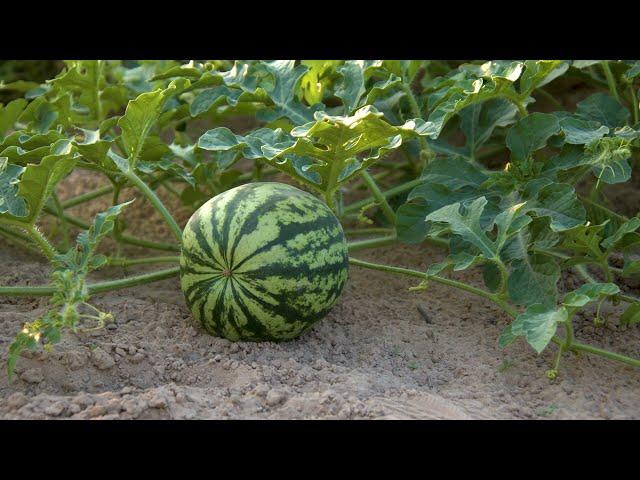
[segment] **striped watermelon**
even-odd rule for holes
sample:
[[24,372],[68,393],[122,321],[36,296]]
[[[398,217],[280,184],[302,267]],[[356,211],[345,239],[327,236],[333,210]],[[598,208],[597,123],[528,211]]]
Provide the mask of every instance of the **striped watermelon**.
[[326,315],[339,296],[347,279],[348,261],[347,243],[341,225],[331,210],[313,195],[286,184],[265,182],[247,184],[229,190],[211,199],[195,212],[184,229],[181,257],[181,286],[193,315],[210,333],[233,340],[277,341],[293,339]]

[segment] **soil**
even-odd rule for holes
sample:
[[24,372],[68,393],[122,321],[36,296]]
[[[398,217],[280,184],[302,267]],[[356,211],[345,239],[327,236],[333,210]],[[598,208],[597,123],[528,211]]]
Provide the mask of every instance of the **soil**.
[[[640,418],[640,370],[596,356],[564,356],[558,379],[550,380],[544,375],[556,355],[553,346],[539,356],[521,340],[502,350],[496,342],[509,317],[482,299],[434,283],[427,291],[409,292],[416,281],[379,272],[352,267],[344,294],[329,315],[301,337],[288,343],[235,343],[208,335],[192,321],[176,279],[95,296],[92,302],[102,310],[113,313],[115,320],[104,328],[89,332],[66,333],[53,352],[27,352],[18,361],[13,381],[9,381],[4,370],[0,374],[0,419],[71,419],[334,419],[617,419]],[[602,312],[611,318],[604,327],[594,327],[592,314],[576,318],[576,337],[581,341],[640,358],[640,328],[621,328],[615,320],[621,307],[608,307]],[[48,265],[33,255],[0,240],[0,285],[35,285],[48,283]],[[0,298],[0,362],[5,363],[8,345],[24,323],[47,311],[48,298]],[[353,254],[357,258],[422,270],[444,254],[427,245],[390,247]],[[145,238],[170,241],[172,237],[161,220],[140,197],[125,215],[128,231]],[[87,173],[75,172],[65,182],[62,197],[75,195],[102,183]],[[104,209],[109,198],[70,210],[72,214],[87,218]],[[95,276],[96,280],[151,270],[155,267],[131,267],[128,271],[114,267]],[[467,271],[454,277],[482,286],[480,271]],[[570,275],[562,279],[563,288],[576,288],[580,281]],[[175,207],[181,225],[186,222],[189,212]],[[129,246],[121,253],[134,256],[145,252]],[[104,248],[112,252],[115,244],[105,241]],[[120,199],[131,198],[126,190]]]

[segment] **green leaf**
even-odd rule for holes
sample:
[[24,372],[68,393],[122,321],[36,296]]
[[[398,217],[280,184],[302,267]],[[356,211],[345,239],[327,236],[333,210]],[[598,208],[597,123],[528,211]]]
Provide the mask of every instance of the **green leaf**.
[[18,185],[18,194],[23,199],[27,206],[28,214],[24,216],[15,216],[8,213],[0,213],[0,224],[4,221],[27,225],[34,225],[42,209],[52,192],[56,184],[73,169],[76,161],[67,154],[51,155],[43,157],[39,164],[28,164],[23,172]]
[[624,74],[624,77],[629,80],[631,80],[635,78],[640,75],[640,61],[636,61]]
[[486,197],[480,197],[472,202],[464,212],[461,212],[461,203],[450,204],[426,216],[426,221],[441,223],[447,225],[447,230],[472,244],[488,259],[494,258],[496,254],[493,242],[488,237],[480,225],[480,217],[487,202]]
[[412,244],[420,243],[426,239],[429,232],[429,228],[425,221],[425,218],[428,212],[433,211],[428,205],[426,201],[418,198],[404,204],[400,206],[396,212],[396,231],[400,240],[405,243]]
[[446,270],[453,269],[451,270],[457,271],[466,270],[478,262],[482,261],[481,257],[464,252],[448,255],[443,262],[435,263],[430,265],[427,270],[427,275],[436,275]]
[[476,151],[489,139],[496,128],[508,126],[515,121],[517,109],[512,103],[505,99],[501,98],[495,98],[480,104],[476,103],[465,108],[459,113],[460,119],[460,128],[466,136],[465,154],[473,159]]
[[338,72],[342,75],[342,81],[336,91],[335,95],[342,100],[345,108],[345,114],[348,115],[354,112],[358,107],[360,103],[360,99],[366,92],[364,85],[365,80],[363,70],[357,62],[351,61],[347,61],[342,67],[338,68]]
[[[436,185],[443,185],[455,190],[467,186],[478,188],[488,179],[488,175],[481,170],[478,166],[460,157],[451,157],[447,158],[437,158],[430,162],[425,168],[421,176],[425,184]],[[411,198],[415,197],[421,187],[417,187],[412,193]]]
[[501,210],[499,203],[500,198],[497,192],[480,187],[489,177],[477,166],[461,157],[435,158],[425,167],[422,178],[425,182],[413,189],[407,198],[407,202],[399,207],[396,213],[396,230],[399,237],[405,243],[419,243],[427,237],[431,228],[425,221],[426,216],[445,206],[457,203],[465,205],[481,197],[485,197],[488,202],[481,214],[480,224],[483,229],[489,228],[492,223]]
[[7,213],[15,217],[23,217],[27,215],[27,206],[25,200],[18,196],[18,188],[19,178],[26,168],[8,163],[6,157],[0,157],[0,214]]
[[602,241],[601,245],[608,251],[615,249],[616,247],[627,248],[632,245],[640,243],[640,235],[634,233],[640,226],[640,218],[636,217],[633,217],[622,224],[613,234]]
[[568,321],[568,313],[565,307],[561,307],[556,309],[540,304],[535,304],[528,307],[525,312],[519,314],[511,325],[511,334],[514,336],[523,336],[526,340],[534,349],[537,353],[541,353],[551,340],[557,329],[557,324]]
[[232,89],[223,84],[212,88],[202,90],[194,99],[190,106],[190,113],[192,117],[196,117],[208,112],[211,108],[216,107],[222,104],[233,105],[237,104],[240,97],[244,92],[238,89]]
[[512,301],[517,304],[528,305],[539,303],[548,306],[555,305],[557,298],[557,289],[556,285],[560,277],[560,269],[556,262],[550,257],[539,254],[531,254],[522,259],[514,260],[511,266],[512,270],[507,282],[509,295]]
[[565,231],[563,240],[562,247],[593,259],[600,259],[603,254],[600,245],[602,238],[602,232],[608,221],[598,225],[580,225]]
[[[391,104],[396,104],[389,95],[400,86],[403,82],[401,77],[392,74],[387,78],[374,83],[368,90],[365,103],[368,104],[373,104],[380,105],[382,97],[386,97],[387,101],[390,101]],[[393,98],[401,99],[405,92],[397,92],[398,96]],[[381,112],[383,109],[381,106],[380,108]],[[390,116],[386,117],[391,120]]]
[[626,326],[632,326],[636,324],[640,323],[640,303],[635,303],[630,305],[629,305],[625,311],[621,316],[619,320],[621,325]]
[[588,67],[599,64],[603,61],[601,60],[573,60],[572,62],[572,66],[578,69],[588,68]]
[[625,259],[625,262],[622,273],[622,276],[626,278],[635,275],[640,274],[640,260],[635,260]]
[[593,165],[592,170],[593,174],[600,180],[609,184],[626,182],[631,177],[631,169],[627,160],[631,156],[630,141],[622,137],[604,137],[587,145],[585,149],[585,163]]
[[484,283],[491,292],[496,292],[500,286],[502,278],[501,272],[498,266],[493,262],[483,264],[482,270]]
[[584,223],[586,219],[586,213],[584,207],[577,197],[574,189],[571,185],[559,183],[554,183],[541,188],[534,201],[527,203],[527,210],[534,212],[540,217],[549,217],[551,220],[550,226],[553,231],[560,232]]
[[507,325],[503,330],[500,336],[498,341],[498,345],[502,348],[504,348],[511,344],[518,337],[512,333],[512,325]]
[[91,263],[95,250],[102,239],[107,235],[112,232],[115,225],[115,219],[127,205],[131,204],[133,200],[112,206],[107,209],[107,210],[96,215],[92,224],[89,229],[82,232],[78,235],[75,248],[70,250],[65,254],[56,255],[55,261],[59,269],[71,269],[77,275],[79,275],[78,280],[83,282],[85,274],[103,264],[104,262]]
[[5,131],[12,129],[19,116],[21,115],[28,103],[25,99],[19,98],[7,104],[6,106],[0,103],[0,136],[4,135]]
[[50,129],[58,117],[58,114],[53,106],[43,97],[38,97],[27,105],[18,118],[18,123],[25,125],[29,129],[34,131],[37,133],[43,133]]
[[262,131],[258,139],[254,133],[245,137],[235,135],[228,130],[215,129],[204,134],[200,139],[198,144],[201,149],[221,151],[235,150],[249,158],[263,158],[273,166],[317,189],[326,193],[333,193],[338,185],[347,181],[372,164],[388,152],[397,148],[402,144],[403,138],[416,137],[418,128],[414,122],[410,121],[401,126],[393,126],[384,120],[381,113],[371,106],[360,108],[353,116],[332,116],[322,112],[316,112],[314,121],[293,129],[289,136],[280,130],[275,130],[276,134],[267,135]]
[[569,67],[569,63],[565,61],[555,60],[528,60],[524,62],[525,69],[520,79],[520,89],[521,95],[530,95],[535,89],[546,85],[566,72]]
[[481,197],[473,201],[463,212],[460,202],[448,205],[427,215],[425,220],[429,222],[435,222],[446,225],[447,230],[475,246],[486,259],[497,259],[499,254],[507,239],[511,237],[531,220],[519,211],[524,204],[513,205],[495,217],[495,224],[497,228],[497,233],[495,241],[489,238],[481,226],[480,219],[487,201],[486,197]]
[[577,117],[568,117],[560,120],[560,125],[565,135],[565,142],[570,144],[585,145],[597,140],[609,133],[609,128],[596,121],[585,120]]
[[332,84],[333,79],[332,77],[337,67],[344,62],[341,61],[329,60],[302,60],[301,64],[310,68],[303,76],[300,83],[303,97],[309,106],[318,103],[322,103],[326,87]]
[[583,285],[574,291],[567,294],[564,298],[562,303],[567,307],[572,308],[579,308],[583,307],[589,303],[598,300],[603,297],[615,295],[621,291],[618,286],[612,283],[588,283]]
[[594,121],[607,126],[612,129],[617,127],[621,127],[625,125],[630,116],[630,112],[619,102],[609,95],[604,93],[597,93],[577,104],[576,115],[590,121]]
[[144,93],[140,95],[134,100],[130,101],[123,116],[119,119],[118,124],[122,131],[121,137],[127,157],[129,165],[133,168],[138,160],[142,151],[144,145],[148,137],[151,133],[152,128],[158,120],[162,111],[163,106],[168,97],[177,91],[177,83],[172,83],[167,89]]
[[445,78],[437,79],[426,91],[430,113],[423,132],[432,139],[437,138],[448,121],[467,106],[503,96],[520,98],[514,87],[514,82],[519,78],[523,68],[523,63],[517,62],[498,61],[500,62],[487,62],[482,65],[462,65],[458,71]]
[[[264,121],[271,122],[284,117],[288,119],[295,125],[302,125],[312,120],[315,109],[304,106],[296,97],[297,88],[302,77],[307,72],[308,67],[304,65],[299,65],[295,66],[295,61],[291,60],[284,60],[280,61],[266,62],[263,64],[266,71],[273,77],[273,84],[268,87],[265,84],[265,90],[275,106],[258,111],[257,119]],[[315,106],[320,108],[320,103]]]
[[101,139],[100,130],[96,130],[78,129],[79,133],[76,136],[74,143],[76,149],[86,161],[96,164],[107,170],[113,170],[113,166],[108,158],[107,154],[113,142],[108,140]]
[[[103,74],[105,64],[104,60],[84,60],[78,61],[65,61],[68,69],[49,82],[57,96],[72,94],[74,107],[69,113],[70,119],[74,124],[88,120],[100,120],[109,113],[118,109],[120,105],[107,104],[103,105],[101,98],[101,92],[106,86],[106,81]],[[79,107],[83,107],[86,115],[82,114]]]
[[50,153],[50,145],[47,145],[30,150],[26,150],[19,146],[10,146],[0,152],[0,157],[5,157],[9,161],[16,164],[25,165],[28,163],[37,163],[44,156]]
[[523,118],[510,128],[506,138],[506,144],[512,154],[514,161],[524,161],[532,155],[536,151],[546,146],[547,142],[550,137],[560,132],[560,125],[558,120],[554,115],[535,112]]

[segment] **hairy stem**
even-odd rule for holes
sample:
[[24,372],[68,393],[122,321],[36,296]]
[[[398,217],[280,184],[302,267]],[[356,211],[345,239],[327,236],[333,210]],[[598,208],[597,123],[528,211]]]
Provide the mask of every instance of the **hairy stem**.
[[372,227],[374,228],[350,229],[345,229],[344,231],[345,235],[357,236],[361,235],[382,234],[393,234],[394,230],[390,228],[382,228]]
[[598,355],[607,358],[619,361],[636,367],[640,367],[640,359],[637,359],[613,352],[602,349],[589,345],[576,342],[573,342],[571,348],[574,351],[582,351]]
[[[128,277],[121,279],[94,283],[87,286],[90,294],[102,293],[123,288],[126,288],[162,280],[176,276],[179,274],[180,267],[173,267],[167,269],[159,270],[154,272]],[[0,296],[4,295],[15,296],[51,296],[58,290],[52,285],[29,287],[24,286],[12,287],[0,287]]]
[[612,95],[617,101],[621,101],[617,90],[615,80],[611,71],[608,61],[603,61],[601,64],[603,70],[606,78],[607,84]]
[[82,204],[109,193],[113,190],[113,185],[106,185],[97,189],[77,196],[69,199],[62,202],[63,209],[67,209]]
[[404,268],[385,265],[368,262],[350,257],[349,262],[352,264],[360,267],[373,269],[397,274],[411,276],[425,280],[429,280],[446,285],[457,288],[482,297],[488,299],[497,304],[511,315],[516,316],[517,312],[514,308],[508,305],[496,295],[486,291],[458,281],[434,275],[428,275],[423,272]]
[[363,179],[372,193],[374,197],[380,206],[385,217],[392,225],[395,225],[396,218],[395,214],[393,210],[389,204],[386,198],[381,191],[379,187],[375,181],[367,171],[366,169],[361,171],[361,175]]
[[57,194],[54,192],[52,195],[52,200],[55,208],[58,213],[58,220],[63,233],[62,249],[65,251],[70,247],[71,243],[69,231],[69,226],[63,215],[64,210],[62,205]]
[[126,288],[158,281],[173,277],[178,275],[181,267],[173,267],[166,269],[160,270],[153,272],[111,281],[108,281],[91,284],[88,287],[90,294],[102,293],[123,288]]
[[560,110],[565,110],[565,107],[552,95],[544,89],[542,88],[537,88],[539,89],[535,90],[534,94],[538,94],[543,97],[552,104],[556,108]]
[[182,239],[182,230],[166,207],[151,188],[131,170],[130,170],[125,173],[126,178],[138,188],[165,220],[178,242],[181,243]]
[[580,195],[579,198],[582,202],[600,210],[605,213],[614,218],[622,222],[629,220],[626,216],[619,214],[598,203],[587,197]]
[[[385,199],[391,198],[412,189],[421,184],[425,181],[419,178],[390,189],[382,193]],[[374,197],[369,197],[362,200],[353,203],[345,207],[344,212],[346,214],[353,213],[359,211],[363,207],[374,202]]]
[[632,108],[633,114],[634,124],[637,124],[640,120],[639,106],[638,99],[636,93],[634,89],[633,83],[631,83],[629,87],[630,96],[631,98]]
[[[120,235],[122,234],[116,236],[116,240],[120,242],[141,247],[159,250],[180,252],[180,246],[175,244],[160,242],[150,241],[127,235]],[[89,224],[81,219],[65,214],[64,217],[67,222],[79,228],[86,230],[90,228]],[[56,213],[47,207],[46,206],[43,210],[47,213],[57,216]]]
[[[584,265],[577,265],[573,267],[583,279],[590,283],[600,283],[590,275],[587,271]],[[619,293],[620,294],[615,295],[622,300],[628,303],[635,303],[640,302],[640,298],[635,298],[637,297],[631,295]]]
[[[409,84],[405,83],[401,83],[401,87],[405,94],[409,103],[412,115],[416,118],[422,118],[421,110],[418,104],[415,96]],[[429,158],[431,155],[431,150],[428,145],[425,137],[421,136],[420,135],[419,140],[421,149]]]
[[30,235],[32,239],[38,246],[44,255],[51,261],[59,252],[53,247],[49,241],[39,230],[37,226],[32,225],[28,227],[24,227],[25,231]]
[[348,245],[349,252],[365,249],[372,248],[376,248],[390,245],[394,244],[398,241],[397,237],[394,233],[393,235],[353,242],[349,242]]
[[134,258],[136,259],[124,258],[110,258],[108,261],[108,265],[115,266],[120,266],[125,267],[134,265],[145,264],[172,263],[179,263],[181,257],[177,256],[153,256],[155,257]]
[[41,250],[34,246],[32,240],[26,235],[18,231],[14,231],[0,226],[0,234],[12,242],[32,252],[43,255],[43,253]]

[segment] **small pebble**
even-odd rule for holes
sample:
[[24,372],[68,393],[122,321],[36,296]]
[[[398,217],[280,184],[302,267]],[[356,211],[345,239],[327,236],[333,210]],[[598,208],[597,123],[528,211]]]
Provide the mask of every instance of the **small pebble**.
[[267,393],[265,401],[266,401],[267,405],[274,407],[282,403],[286,400],[286,396],[283,392],[276,390],[271,390]]

